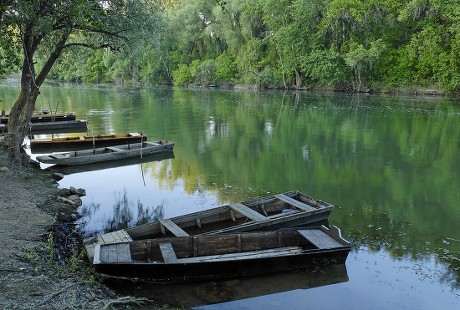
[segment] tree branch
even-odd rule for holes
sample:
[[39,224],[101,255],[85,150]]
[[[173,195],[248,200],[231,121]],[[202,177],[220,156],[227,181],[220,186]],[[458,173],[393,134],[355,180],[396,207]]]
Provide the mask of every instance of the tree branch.
[[66,44],[66,42],[72,31],[72,27],[70,25],[67,30],[63,33],[60,40],[56,43],[55,48],[50,55],[48,59],[38,75],[37,74],[36,83],[39,87],[41,85],[51,69],[55,62],[57,60]]
[[68,43],[63,46],[63,50],[64,48],[68,48],[74,46],[84,47],[92,49],[108,48],[112,48],[112,46],[110,44],[106,43],[98,45],[92,45],[87,43],[79,42],[76,42],[72,43]]
[[107,30],[90,27],[84,26],[77,24],[75,24],[74,27],[75,30],[88,31],[90,32],[102,34],[110,36],[115,37],[122,39],[126,39],[128,38],[120,34],[128,31],[132,29],[124,29],[117,31],[109,31]]

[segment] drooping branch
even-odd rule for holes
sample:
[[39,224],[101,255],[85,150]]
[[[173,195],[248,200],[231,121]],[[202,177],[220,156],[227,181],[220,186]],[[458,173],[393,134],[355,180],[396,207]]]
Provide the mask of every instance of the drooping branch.
[[89,32],[101,34],[121,39],[127,40],[128,38],[124,36],[120,34],[133,30],[131,29],[123,29],[116,31],[112,31],[85,26],[76,24],[74,27],[75,30],[87,31]]
[[92,45],[88,43],[80,42],[75,42],[71,43],[68,43],[63,46],[63,49],[69,48],[74,46],[83,47],[94,49],[110,48],[113,49],[113,48],[110,44],[106,43],[101,44],[97,45]]

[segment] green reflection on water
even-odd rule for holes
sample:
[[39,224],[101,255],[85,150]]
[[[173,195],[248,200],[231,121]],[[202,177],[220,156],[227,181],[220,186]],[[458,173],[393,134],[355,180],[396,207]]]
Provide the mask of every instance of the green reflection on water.
[[[175,141],[175,159],[162,169],[151,169],[150,177],[158,179],[172,189],[180,183],[184,192],[213,191],[221,202],[245,200],[257,196],[296,189],[336,205],[330,221],[342,228],[345,236],[353,241],[355,247],[365,246],[375,252],[383,248],[394,257],[418,257],[433,254],[458,276],[453,285],[460,285],[460,235],[458,231],[460,191],[460,102],[443,98],[372,96],[351,96],[326,94],[201,90],[143,89],[139,90],[116,88],[44,87],[38,106],[44,106],[59,102],[59,111],[72,110],[89,119],[91,128],[96,134],[110,132],[142,131],[151,139],[163,138]],[[0,98],[14,98],[14,88],[4,86],[0,91]]]

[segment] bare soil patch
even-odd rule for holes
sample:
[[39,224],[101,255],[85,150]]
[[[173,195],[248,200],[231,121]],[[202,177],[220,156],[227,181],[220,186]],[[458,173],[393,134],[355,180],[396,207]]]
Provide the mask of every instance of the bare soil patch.
[[7,157],[3,149],[0,149],[0,309],[138,309],[146,307],[152,308],[152,303],[148,302],[139,307],[133,298],[120,296],[105,286],[100,284],[90,272],[88,266],[72,225],[61,220],[72,214],[74,208],[57,201],[57,184],[47,173],[31,168],[14,166]]

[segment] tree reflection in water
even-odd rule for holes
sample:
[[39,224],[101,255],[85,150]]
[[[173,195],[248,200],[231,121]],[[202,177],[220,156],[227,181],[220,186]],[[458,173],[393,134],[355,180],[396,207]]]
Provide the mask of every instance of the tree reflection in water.
[[[87,222],[81,222],[81,231],[86,231],[88,236],[122,229],[142,224],[159,220],[164,218],[164,207],[163,203],[157,206],[145,206],[138,197],[136,202],[129,200],[126,189],[124,187],[122,194],[119,190],[114,193],[115,199],[115,203],[113,207],[113,216],[102,221],[104,224],[97,228],[99,231],[88,232],[91,230],[87,228]],[[80,212],[82,216],[82,219],[89,218],[97,212],[101,205],[97,203],[89,203],[91,204],[86,204],[81,207]]]

